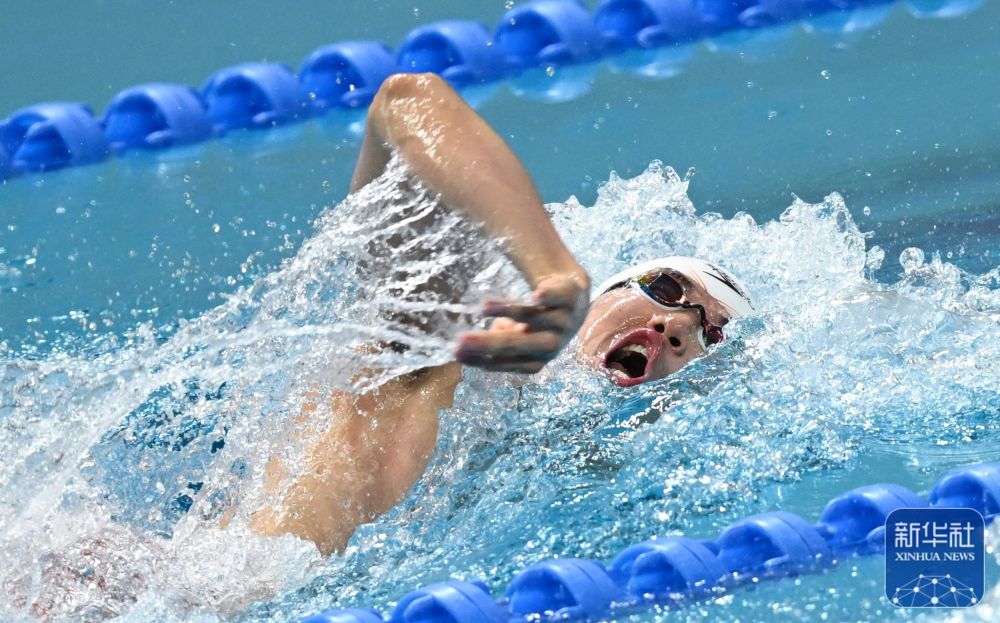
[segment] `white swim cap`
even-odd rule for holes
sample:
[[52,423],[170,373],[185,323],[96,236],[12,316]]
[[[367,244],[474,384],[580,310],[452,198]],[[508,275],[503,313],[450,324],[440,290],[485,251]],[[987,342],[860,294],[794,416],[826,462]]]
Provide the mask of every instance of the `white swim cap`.
[[682,274],[692,282],[701,286],[728,311],[730,318],[737,318],[754,313],[755,310],[745,290],[732,275],[713,264],[697,258],[681,256],[670,256],[644,262],[617,273],[600,284],[593,292],[592,300],[604,293],[614,285],[658,269],[670,269]]

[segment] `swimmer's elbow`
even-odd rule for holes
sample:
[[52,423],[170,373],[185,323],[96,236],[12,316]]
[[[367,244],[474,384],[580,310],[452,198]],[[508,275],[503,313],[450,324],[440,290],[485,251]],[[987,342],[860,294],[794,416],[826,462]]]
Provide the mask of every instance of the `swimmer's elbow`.
[[438,75],[433,73],[398,73],[388,77],[381,85],[375,97],[375,102],[387,100],[393,100],[413,97],[437,90],[446,85],[445,81]]
[[391,116],[394,112],[399,110],[398,103],[402,101],[420,99],[430,99],[445,94],[454,92],[441,77],[432,73],[399,73],[388,77],[381,85],[371,105],[371,113],[380,117]]

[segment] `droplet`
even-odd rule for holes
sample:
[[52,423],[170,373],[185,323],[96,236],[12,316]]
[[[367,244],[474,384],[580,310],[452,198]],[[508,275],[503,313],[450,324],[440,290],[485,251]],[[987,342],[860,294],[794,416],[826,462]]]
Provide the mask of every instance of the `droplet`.
[[767,116],[768,120],[772,120],[776,118],[778,114],[777,111],[773,110],[769,110]]
[[512,0],[507,0],[504,5],[505,9],[509,10],[513,8],[515,4]]
[[220,224],[216,223],[212,225],[212,231],[215,233],[219,233],[221,230]]
[[823,70],[819,73],[823,78],[824,79],[829,80],[831,76],[830,72],[827,70]]
[[871,212],[871,210],[869,206],[864,206],[863,208],[863,212],[865,216],[870,216]]
[[546,75],[550,77],[554,76],[556,72],[556,70],[554,66],[547,66],[545,70]]
[[924,252],[920,248],[914,247],[910,247],[903,250],[899,257],[899,261],[905,272],[910,272],[917,269],[924,264],[925,258]]
[[827,136],[832,136],[833,132],[832,129],[827,129],[825,133],[826,133]]

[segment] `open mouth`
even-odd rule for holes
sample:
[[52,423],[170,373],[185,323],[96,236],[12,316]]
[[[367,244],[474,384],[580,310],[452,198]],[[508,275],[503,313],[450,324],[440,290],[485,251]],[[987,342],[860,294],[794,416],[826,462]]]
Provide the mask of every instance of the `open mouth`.
[[640,329],[630,333],[615,343],[604,359],[604,367],[611,372],[611,379],[620,386],[630,386],[642,383],[647,380],[660,351],[660,344],[659,335],[650,329]]

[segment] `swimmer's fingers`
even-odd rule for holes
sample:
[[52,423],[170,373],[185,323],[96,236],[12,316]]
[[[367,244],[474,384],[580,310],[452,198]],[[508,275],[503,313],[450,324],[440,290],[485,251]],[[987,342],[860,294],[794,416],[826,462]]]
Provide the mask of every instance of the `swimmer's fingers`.
[[530,305],[514,303],[506,303],[495,301],[486,301],[483,306],[483,314],[488,317],[505,318],[526,325],[531,331],[554,331],[562,333],[571,325],[572,319],[571,310],[534,305]]
[[558,353],[561,343],[561,335],[553,332],[507,331],[477,331],[461,335],[456,351],[456,359],[463,364],[490,369],[513,364],[546,363]]
[[527,301],[486,300],[483,305],[483,314],[489,317],[506,317],[526,325],[533,331],[554,331],[562,334],[565,340],[577,329],[588,308],[587,293],[572,279],[559,276],[554,276],[542,281]]
[[570,340],[582,321],[588,307],[589,281],[586,276],[554,275],[538,281],[529,301],[485,301],[482,313],[495,319],[491,330],[467,333],[460,338],[455,358],[461,363],[496,371],[531,373],[539,371],[546,363],[557,355],[561,347]]

